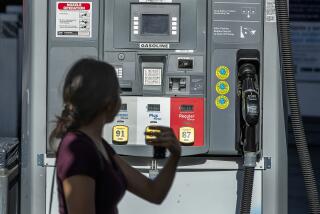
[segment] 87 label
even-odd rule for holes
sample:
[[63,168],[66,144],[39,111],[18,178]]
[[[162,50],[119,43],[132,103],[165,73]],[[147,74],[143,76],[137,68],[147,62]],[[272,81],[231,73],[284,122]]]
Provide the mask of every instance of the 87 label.
[[194,143],[195,135],[194,128],[192,127],[181,127],[179,130],[179,141],[184,145],[193,145]]

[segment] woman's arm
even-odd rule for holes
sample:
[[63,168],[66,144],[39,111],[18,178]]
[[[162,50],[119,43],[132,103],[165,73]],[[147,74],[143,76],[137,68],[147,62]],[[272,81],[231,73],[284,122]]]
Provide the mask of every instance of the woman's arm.
[[124,174],[126,178],[129,191],[138,196],[146,200],[157,204],[161,204],[169,191],[174,179],[175,173],[178,163],[180,157],[181,149],[180,145],[173,132],[172,129],[164,127],[155,127],[161,130],[161,134],[157,134],[157,139],[150,143],[154,145],[166,147],[171,153],[171,154],[162,170],[160,172],[158,176],[153,180],[149,179],[143,175],[137,170],[125,162],[120,156],[116,155],[114,158]]
[[95,183],[94,179],[88,176],[77,175],[64,179],[63,182],[63,188],[68,214],[82,214],[95,213]]

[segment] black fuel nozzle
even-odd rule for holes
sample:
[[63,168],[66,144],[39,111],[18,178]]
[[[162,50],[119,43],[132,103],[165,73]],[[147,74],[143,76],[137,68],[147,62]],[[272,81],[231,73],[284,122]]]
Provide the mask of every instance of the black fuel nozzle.
[[240,66],[239,71],[239,79],[241,82],[241,89],[242,93],[241,100],[242,116],[245,123],[245,131],[244,133],[245,137],[245,141],[243,145],[243,150],[245,154],[245,165],[254,166],[256,161],[255,159],[257,150],[256,137],[256,126],[259,121],[260,112],[259,99],[259,93],[256,87],[256,79],[257,75],[256,66],[250,63],[245,63]]
[[257,89],[256,88],[256,68],[253,64],[247,63],[240,65],[239,72],[239,78],[241,82],[242,96],[242,112],[243,118],[246,123],[247,126],[255,126],[258,124],[259,120],[260,111],[259,104],[259,93]]

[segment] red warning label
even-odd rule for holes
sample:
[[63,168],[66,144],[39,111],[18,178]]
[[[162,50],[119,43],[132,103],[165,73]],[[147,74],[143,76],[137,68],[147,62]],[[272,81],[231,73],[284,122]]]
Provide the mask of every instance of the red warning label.
[[91,8],[91,3],[58,3],[58,9],[61,10],[90,10]]
[[57,2],[56,13],[56,37],[62,37],[66,38],[70,37],[77,38],[92,38],[92,2]]

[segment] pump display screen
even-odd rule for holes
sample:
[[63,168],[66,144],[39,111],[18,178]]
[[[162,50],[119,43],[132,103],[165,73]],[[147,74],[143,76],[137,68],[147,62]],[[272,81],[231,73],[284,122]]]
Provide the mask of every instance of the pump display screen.
[[142,14],[142,23],[141,34],[144,35],[169,35],[169,15],[161,14]]
[[121,104],[120,111],[127,111],[127,104]]
[[[157,5],[159,4],[148,3],[142,4],[132,3],[131,5],[130,32],[130,42],[140,42],[144,43],[148,42],[155,43],[163,43],[165,42],[176,43],[180,42],[180,28],[181,30],[180,21],[180,4],[165,4]],[[169,45],[165,44],[165,46],[160,47],[161,49],[165,48],[169,48]],[[145,46],[138,46],[141,48],[145,48]],[[151,47],[157,49],[158,47]]]
[[182,105],[181,107],[180,105],[180,110],[183,112],[188,112],[193,111],[194,107],[193,105]]
[[158,104],[148,104],[147,107],[147,111],[153,111],[160,112],[160,105]]

